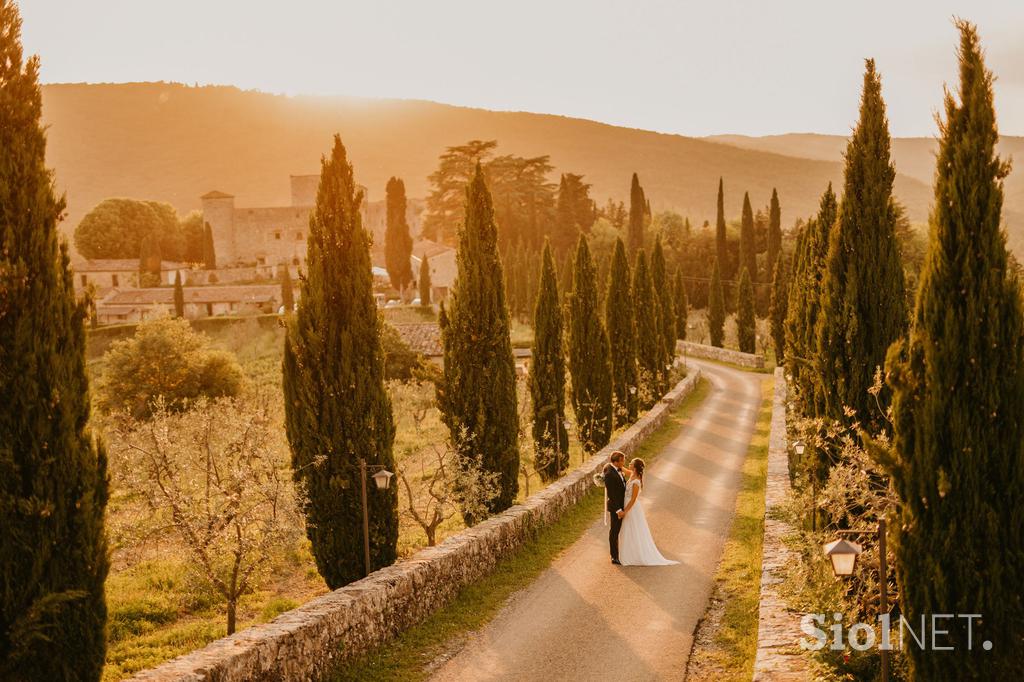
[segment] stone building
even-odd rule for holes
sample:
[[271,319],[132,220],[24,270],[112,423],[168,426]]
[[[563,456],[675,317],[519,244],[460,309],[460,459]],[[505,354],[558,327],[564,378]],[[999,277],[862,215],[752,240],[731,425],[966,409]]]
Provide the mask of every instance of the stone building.
[[[242,316],[277,312],[280,306],[280,285],[211,286],[183,287],[184,303],[184,318],[191,319],[218,316]],[[97,320],[99,324],[133,323],[158,315],[171,313],[174,309],[173,288],[163,287],[115,290],[96,302]]]
[[[80,259],[72,262],[75,291],[80,294],[91,285],[97,292],[102,293],[114,288],[137,287],[140,264],[139,259]],[[184,264],[170,261],[161,261],[160,284],[173,285],[177,274],[181,275],[183,280],[187,277],[188,269]]]
[[[236,207],[234,196],[220,191],[211,191],[201,197],[203,218],[211,227],[218,267],[279,265],[285,263],[302,268],[305,263],[310,212],[315,204],[320,175],[294,175],[290,177],[291,193],[291,205],[284,207]],[[371,232],[375,244],[383,244],[386,210],[384,201],[367,202],[367,189],[361,186],[364,198],[361,210],[364,227]],[[407,217],[412,235],[418,235],[422,205],[419,200],[409,200]]]

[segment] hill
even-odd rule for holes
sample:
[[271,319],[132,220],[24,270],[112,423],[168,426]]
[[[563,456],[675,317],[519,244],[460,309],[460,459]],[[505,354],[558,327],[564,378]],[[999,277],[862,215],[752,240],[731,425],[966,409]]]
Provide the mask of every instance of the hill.
[[[773,187],[779,188],[785,225],[814,212],[826,182],[839,183],[842,167],[836,158],[806,158],[716,141],[623,128],[580,119],[519,112],[497,112],[418,101],[325,97],[290,97],[218,86],[192,87],[179,84],[139,83],[135,84],[57,84],[44,86],[44,117],[49,129],[48,162],[56,169],[58,185],[68,193],[69,209],[64,229],[71,229],[91,207],[106,197],[121,196],[168,201],[182,213],[199,207],[199,196],[212,188],[236,194],[238,206],[287,205],[289,198],[288,175],[317,172],[320,155],[328,149],[332,133],[341,132],[354,164],[358,181],[368,187],[371,200],[381,199],[386,181],[392,174],[403,178],[410,196],[426,196],[427,179],[444,147],[475,139],[498,139],[500,152],[528,156],[549,154],[558,171],[582,172],[593,186],[592,197],[627,199],[631,172],[637,171],[655,210],[673,208],[700,222],[713,219],[718,176],[725,177],[727,214],[738,218],[744,191],[749,191],[755,207],[766,205]],[[926,181],[900,174],[896,191],[915,221],[925,220],[931,191]]]
[[[732,145],[741,148],[816,160],[830,161],[841,159],[848,139],[841,136],[793,133],[782,135],[755,137],[736,135],[718,135],[703,139]],[[936,138],[896,138],[893,142],[893,157],[898,172],[930,186],[933,180],[937,147]],[[1024,169],[1012,171],[1005,182],[1004,221],[1010,235],[1010,241],[1018,255],[1024,253],[1024,175]],[[1024,162],[1024,137],[1002,136],[997,150],[1003,158],[1015,158]]]

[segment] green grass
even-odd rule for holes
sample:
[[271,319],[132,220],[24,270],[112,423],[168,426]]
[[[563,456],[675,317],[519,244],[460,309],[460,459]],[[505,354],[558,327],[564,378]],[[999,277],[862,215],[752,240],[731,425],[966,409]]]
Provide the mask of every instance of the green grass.
[[[460,637],[487,624],[498,612],[511,595],[532,583],[550,564],[555,557],[578,540],[599,517],[603,500],[601,489],[594,488],[556,523],[541,530],[513,555],[501,561],[492,573],[462,590],[450,604],[374,652],[346,664],[327,679],[335,682],[352,681],[418,680],[426,677],[430,663]],[[710,386],[706,379],[701,379],[693,393],[671,412],[663,425],[649,436],[636,454],[650,461],[676,436],[694,409],[707,396]]]
[[767,460],[771,416],[773,381],[763,381],[762,386],[763,397],[754,432],[741,473],[741,486],[737,495],[734,518],[715,577],[715,595],[718,611],[711,615],[717,622],[709,642],[699,638],[692,654],[688,672],[699,671],[696,678],[713,678],[717,680],[751,680],[757,645],[758,617],[763,541]]

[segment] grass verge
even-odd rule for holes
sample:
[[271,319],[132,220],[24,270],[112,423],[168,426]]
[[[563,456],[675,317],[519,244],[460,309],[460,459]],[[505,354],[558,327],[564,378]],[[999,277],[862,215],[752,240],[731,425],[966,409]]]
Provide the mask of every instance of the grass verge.
[[762,560],[767,462],[772,403],[773,380],[762,383],[762,399],[754,432],[743,467],[741,486],[737,496],[734,518],[715,577],[715,586],[710,606],[699,624],[687,670],[687,680],[751,680],[757,647],[758,611]]
[[[466,634],[487,624],[498,612],[511,595],[526,587],[542,573],[556,556],[576,541],[599,517],[603,499],[601,491],[595,487],[576,505],[567,511],[558,522],[543,529],[513,555],[500,562],[492,573],[462,590],[452,602],[378,650],[347,663],[328,678],[334,682],[351,681],[370,682],[390,680],[419,680],[427,677],[433,661]],[[648,437],[636,454],[650,461],[676,436],[696,407],[708,394],[711,384],[705,379],[701,379],[693,392],[671,412],[663,425]]]

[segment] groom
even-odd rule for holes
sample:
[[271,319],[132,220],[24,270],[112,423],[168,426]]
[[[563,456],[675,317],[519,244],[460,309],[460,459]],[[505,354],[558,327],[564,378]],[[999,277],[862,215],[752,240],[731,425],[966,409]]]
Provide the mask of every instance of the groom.
[[614,451],[611,456],[609,464],[605,465],[603,472],[603,479],[606,490],[607,510],[611,517],[609,536],[609,542],[612,564],[621,565],[618,554],[618,538],[622,522],[625,492],[625,479],[622,472],[625,456],[621,451]]

